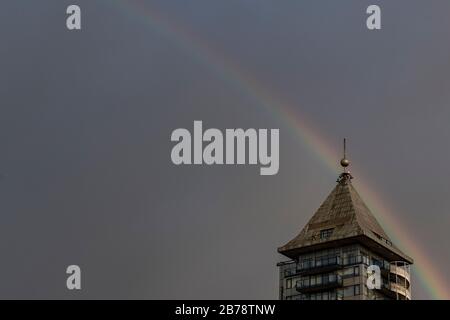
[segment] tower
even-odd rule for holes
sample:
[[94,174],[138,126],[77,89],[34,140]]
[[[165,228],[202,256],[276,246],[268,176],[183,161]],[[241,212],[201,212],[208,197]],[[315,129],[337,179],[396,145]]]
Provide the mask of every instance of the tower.
[[343,172],[339,176],[335,187],[299,234],[285,245],[278,248],[278,252],[290,260],[278,263],[280,288],[279,298],[283,300],[335,300],[384,299],[411,300],[410,266],[414,261],[396,247],[389,238],[363,201],[352,184],[353,177],[347,169],[350,163],[346,157],[345,142],[344,138],[344,156],[340,163],[343,168]]

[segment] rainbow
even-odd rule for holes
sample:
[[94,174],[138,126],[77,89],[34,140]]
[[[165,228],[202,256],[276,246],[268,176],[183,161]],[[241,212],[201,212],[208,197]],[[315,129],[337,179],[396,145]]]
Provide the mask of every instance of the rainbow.
[[[161,13],[140,2],[129,0],[116,0],[111,2],[121,7],[124,11],[137,18],[157,32],[164,36],[193,58],[205,65],[221,79],[229,83],[257,102],[268,111],[286,123],[288,128],[317,156],[329,170],[338,173],[336,162],[339,158],[337,150],[332,148],[314,127],[310,125],[305,116],[300,116],[297,110],[277,99],[252,78],[218,52],[214,51],[208,44],[204,42],[186,28],[169,19]],[[432,299],[450,299],[450,290],[445,285],[445,279],[432,263],[433,259],[427,255],[427,251],[402,227],[402,223],[396,219],[393,212],[371,187],[359,177],[358,187],[367,205],[376,216],[381,224],[396,243],[412,256],[415,261],[413,268],[416,277],[429,294]]]

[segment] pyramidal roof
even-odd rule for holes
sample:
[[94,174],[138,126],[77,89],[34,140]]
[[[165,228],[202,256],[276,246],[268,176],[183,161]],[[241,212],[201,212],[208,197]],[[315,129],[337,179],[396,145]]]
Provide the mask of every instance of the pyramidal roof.
[[344,171],[340,176],[336,186],[329,195],[306,225],[297,236],[277,250],[286,257],[295,258],[299,254],[323,248],[328,248],[358,242],[368,247],[381,255],[386,259],[390,261],[400,260],[412,263],[412,259],[406,255],[393,245],[388,236],[363,201],[351,183],[352,176],[348,172]]

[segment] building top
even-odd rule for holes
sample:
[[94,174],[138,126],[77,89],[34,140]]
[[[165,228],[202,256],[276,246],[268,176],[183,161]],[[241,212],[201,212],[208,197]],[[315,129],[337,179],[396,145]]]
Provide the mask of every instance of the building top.
[[391,241],[378,222],[352,185],[351,180],[353,178],[347,169],[349,162],[345,157],[340,161],[345,171],[340,175],[336,186],[319,208],[307,224],[297,236],[286,244],[278,249],[280,253],[290,258],[295,259],[299,254],[317,250],[321,248],[329,248],[341,245],[358,242],[377,252],[386,259],[390,261],[406,261],[413,264],[413,260],[397,248]]

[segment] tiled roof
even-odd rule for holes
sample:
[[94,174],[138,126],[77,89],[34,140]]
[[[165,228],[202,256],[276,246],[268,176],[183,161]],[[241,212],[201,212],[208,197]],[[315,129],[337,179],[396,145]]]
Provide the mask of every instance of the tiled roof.
[[292,257],[292,252],[300,251],[299,249],[322,244],[331,243],[340,240],[357,237],[366,237],[376,242],[376,246],[392,251],[397,256],[412,263],[412,259],[407,256],[394,246],[388,236],[363,201],[350,181],[351,177],[350,174],[342,174],[336,186],[319,208],[307,224],[298,235],[286,244],[278,249],[279,252],[287,256]]

